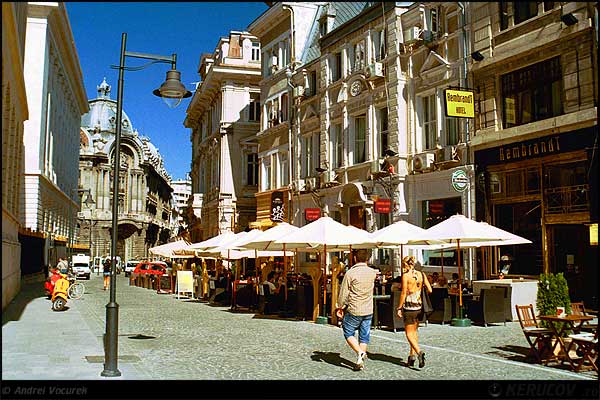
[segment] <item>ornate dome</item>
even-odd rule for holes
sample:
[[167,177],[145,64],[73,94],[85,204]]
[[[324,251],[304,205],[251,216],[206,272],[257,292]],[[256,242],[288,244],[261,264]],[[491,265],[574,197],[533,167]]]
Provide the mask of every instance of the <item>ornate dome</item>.
[[[81,126],[91,131],[105,131],[114,133],[116,128],[116,123],[117,101],[110,99],[111,86],[107,84],[105,77],[102,82],[97,88],[99,96],[95,99],[89,101],[90,111],[82,116]],[[123,135],[132,135],[136,134],[131,122],[124,110],[122,116],[121,131]]]
[[[90,112],[82,116],[80,135],[80,154],[92,155],[100,153],[110,155],[115,142],[116,116],[117,101],[110,99],[111,88],[104,79],[101,84],[97,86],[98,94],[97,98],[89,101]],[[165,169],[162,157],[157,149],[148,137],[139,135],[138,131],[134,129],[128,116],[123,111],[122,120],[122,148],[128,146],[137,154],[137,159],[141,162],[148,163],[166,182],[171,183],[171,178]]]

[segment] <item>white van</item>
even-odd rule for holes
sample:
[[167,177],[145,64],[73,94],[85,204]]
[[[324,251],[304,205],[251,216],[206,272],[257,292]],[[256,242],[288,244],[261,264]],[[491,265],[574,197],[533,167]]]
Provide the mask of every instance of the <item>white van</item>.
[[78,277],[84,277],[89,280],[91,272],[89,262],[90,264],[90,256],[82,254],[72,255],[72,269],[74,274]]

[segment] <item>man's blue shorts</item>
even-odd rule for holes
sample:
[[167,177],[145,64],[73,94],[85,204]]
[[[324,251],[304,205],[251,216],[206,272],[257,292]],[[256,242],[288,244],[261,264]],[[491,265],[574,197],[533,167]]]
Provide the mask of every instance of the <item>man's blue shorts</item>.
[[344,315],[342,322],[343,333],[345,338],[347,339],[355,334],[356,330],[360,331],[359,332],[359,343],[363,343],[368,344],[370,340],[370,331],[372,316],[372,314],[364,316],[355,316],[347,312]]

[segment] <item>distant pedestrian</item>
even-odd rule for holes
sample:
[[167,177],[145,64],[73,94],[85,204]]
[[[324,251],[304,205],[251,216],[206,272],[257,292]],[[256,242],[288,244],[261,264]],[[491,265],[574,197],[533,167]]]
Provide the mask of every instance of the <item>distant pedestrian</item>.
[[103,286],[103,290],[107,290],[109,286],[110,281],[111,267],[111,262],[110,257],[106,256],[104,260],[103,265],[103,279],[104,277]]
[[412,367],[418,357],[419,363],[419,368],[425,367],[425,353],[421,351],[418,342],[418,332],[419,320],[422,318],[423,312],[421,292],[424,284],[430,294],[432,291],[431,285],[422,272],[415,270],[415,256],[406,256],[403,260],[403,271],[407,271],[402,274],[402,289],[397,311],[398,316],[404,320],[406,337],[410,345],[410,350],[408,360],[408,366]]
[[58,260],[57,267],[62,274],[66,274],[68,273],[69,265],[67,261],[61,257],[59,257]]
[[[360,370],[364,368],[364,363],[367,353],[367,346],[370,341],[370,330],[373,313],[373,298],[374,284],[377,272],[376,270],[368,266],[369,252],[365,249],[360,249],[355,252],[356,264],[351,267],[345,274],[340,287],[340,292],[337,301],[337,305],[336,314],[342,321],[343,334],[348,344],[357,354],[356,370]],[[358,342],[354,335],[358,329]]]

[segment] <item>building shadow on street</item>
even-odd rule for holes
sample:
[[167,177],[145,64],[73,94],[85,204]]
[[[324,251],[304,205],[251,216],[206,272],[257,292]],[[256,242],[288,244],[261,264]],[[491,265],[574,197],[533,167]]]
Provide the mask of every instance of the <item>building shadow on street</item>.
[[341,357],[340,353],[326,352],[314,351],[311,357],[312,360],[318,362],[325,362],[332,365],[353,370],[355,367],[355,363],[342,357]]
[[[27,283],[23,282],[20,290],[16,297],[10,302],[2,312],[2,326],[6,325],[8,322],[20,320],[25,308],[26,308],[29,303],[38,298],[46,298],[43,282],[33,282]],[[52,312],[50,300],[48,300],[48,312]]]

